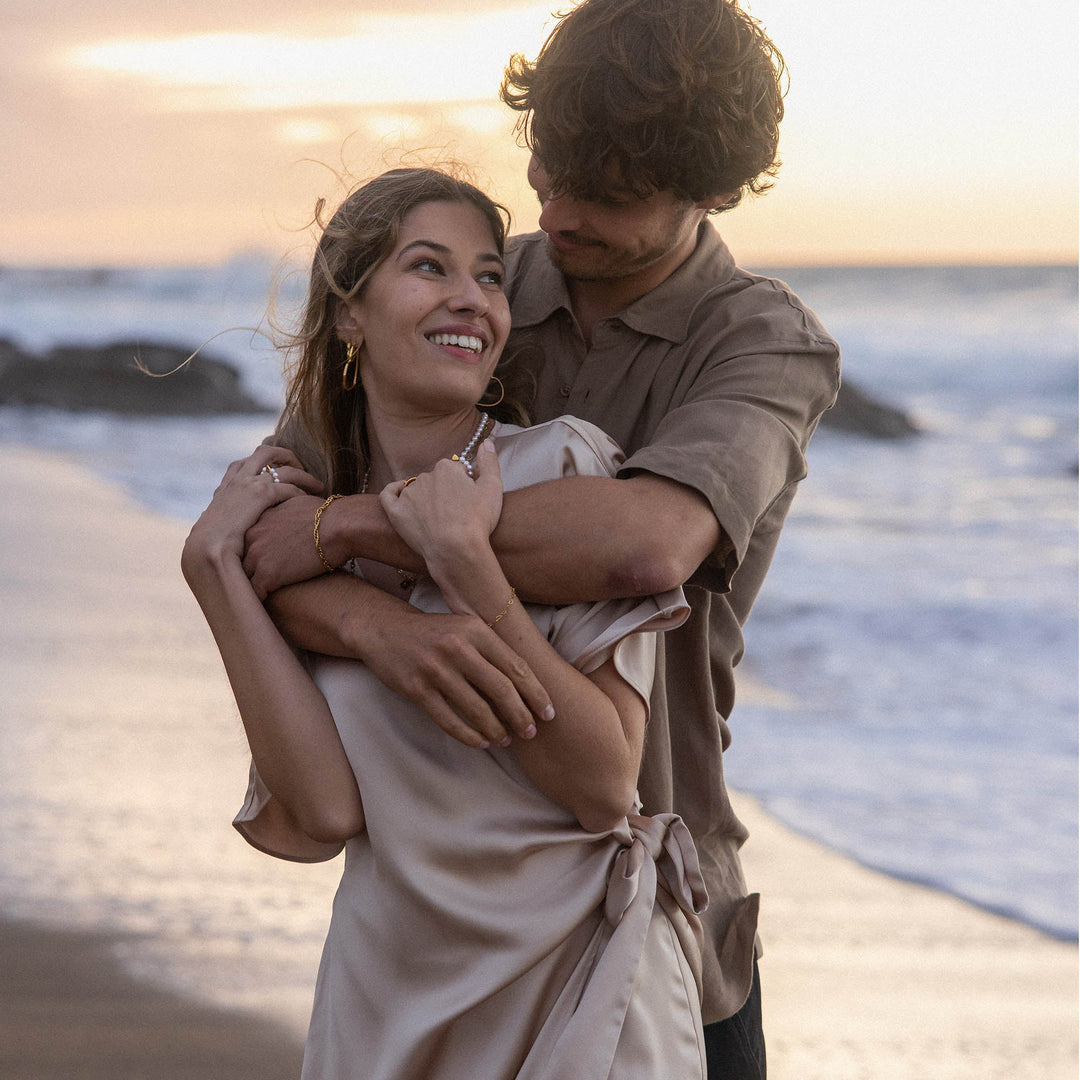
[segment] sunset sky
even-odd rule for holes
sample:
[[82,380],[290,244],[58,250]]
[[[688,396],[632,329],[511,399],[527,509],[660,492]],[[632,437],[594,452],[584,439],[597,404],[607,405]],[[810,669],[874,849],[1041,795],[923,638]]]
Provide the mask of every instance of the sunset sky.
[[[512,143],[512,114],[496,100],[502,68],[512,50],[534,56],[552,23],[555,0],[517,5],[506,0],[445,0],[439,15],[426,14],[427,0],[370,0],[362,4],[185,0],[166,6],[142,0],[0,0],[3,32],[0,48],[0,264],[210,263],[242,250],[263,249],[276,256],[304,241],[303,226],[318,195],[334,201],[343,193],[336,172],[366,177],[412,148],[442,149],[477,167],[480,183],[514,209],[517,229],[535,226],[535,201],[524,183],[525,155]],[[1077,254],[1077,14],[1074,0],[1032,0],[1028,4],[935,0],[880,5],[866,0],[758,0],[748,6],[782,48],[791,70],[779,181],[772,192],[716,220],[744,263],[1075,261]]]

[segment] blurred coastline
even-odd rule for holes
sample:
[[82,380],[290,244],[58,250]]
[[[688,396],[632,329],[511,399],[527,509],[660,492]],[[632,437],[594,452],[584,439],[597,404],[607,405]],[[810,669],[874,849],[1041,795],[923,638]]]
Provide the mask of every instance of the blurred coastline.
[[[773,268],[801,294],[841,343],[845,375],[857,386],[902,409],[923,430],[916,438],[886,442],[820,429],[810,448],[810,466],[747,634],[746,678],[775,688],[770,700],[744,698],[737,707],[727,774],[789,825],[869,864],[913,880],[923,880],[1072,940],[1076,937],[1076,579],[1077,273],[1076,266],[858,267]],[[0,337],[39,352],[61,343],[164,342],[220,357],[240,371],[242,390],[269,410],[252,416],[162,417],[0,406],[0,442],[70,452],[149,507],[183,522],[197,517],[229,461],[248,452],[268,433],[281,398],[282,361],[261,333],[274,265],[250,254],[213,268],[7,270],[0,274]],[[296,281],[286,276],[277,297],[283,315],[296,300]]]

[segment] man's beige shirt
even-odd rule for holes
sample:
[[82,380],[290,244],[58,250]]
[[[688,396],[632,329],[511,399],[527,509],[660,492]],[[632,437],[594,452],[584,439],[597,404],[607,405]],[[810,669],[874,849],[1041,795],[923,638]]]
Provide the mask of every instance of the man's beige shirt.
[[743,654],[742,628],[765,576],[798,482],[806,475],[806,445],[823,411],[834,402],[839,383],[839,349],[814,316],[781,282],[741,271],[709,221],[704,221],[694,253],[671,277],[618,315],[598,323],[588,348],[574,319],[564,279],[548,258],[542,232],[513,239],[508,250],[508,288],[514,328],[508,349],[533,371],[537,391],[530,410],[534,423],[569,414],[591,421],[612,436],[628,454],[620,477],[643,471],[669,478],[699,491],[709,502],[722,529],[722,542],[685,587],[693,614],[681,628],[661,636],[640,787],[645,812],[679,812],[696,840],[710,896],[707,920],[705,1023],[715,1022],[738,1011],[750,989],[759,897],[748,896],[737,852],[747,832],[735,816],[725,787],[722,754],[732,740],[728,722],[734,702],[733,670]]

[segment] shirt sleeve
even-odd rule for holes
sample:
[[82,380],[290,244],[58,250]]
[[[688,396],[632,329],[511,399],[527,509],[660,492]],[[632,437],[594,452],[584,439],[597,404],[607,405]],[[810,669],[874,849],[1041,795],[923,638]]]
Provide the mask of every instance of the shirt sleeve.
[[687,377],[687,388],[678,403],[662,419],[649,443],[630,455],[618,470],[619,477],[644,470],[689,486],[707,498],[724,535],[697,581],[718,591],[726,591],[760,519],[789,486],[806,476],[805,448],[821,415],[835,400],[839,382],[839,356],[834,342],[826,338],[799,343],[779,342],[773,350],[758,343],[754,350],[732,355],[729,342],[701,348],[705,358]]

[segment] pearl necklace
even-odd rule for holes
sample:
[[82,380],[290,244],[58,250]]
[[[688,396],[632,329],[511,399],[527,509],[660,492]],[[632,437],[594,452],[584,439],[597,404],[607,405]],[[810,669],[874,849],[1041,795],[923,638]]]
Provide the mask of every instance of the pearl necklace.
[[473,465],[478,447],[494,425],[494,421],[486,414],[481,414],[481,420],[472,437],[460,454],[452,455],[451,460],[456,462],[460,461],[464,466],[470,479],[474,479]]
[[[451,455],[450,460],[462,463],[470,479],[475,479],[473,465],[479,444],[483,441],[494,427],[494,422],[488,414],[481,414],[481,419],[471,438],[461,452]],[[367,494],[371,468],[369,463],[363,478],[360,494]],[[416,480],[414,475],[406,480],[406,484]]]
[[[494,422],[488,414],[481,414],[480,422],[466,446],[458,453],[453,454],[450,459],[463,465],[470,479],[475,479],[474,462],[479,446],[494,427]],[[416,583],[417,575],[396,567],[400,580],[400,587],[404,590],[411,590]],[[360,494],[367,494],[371,468],[369,463],[363,478]],[[406,486],[417,478],[413,476],[405,481]]]

